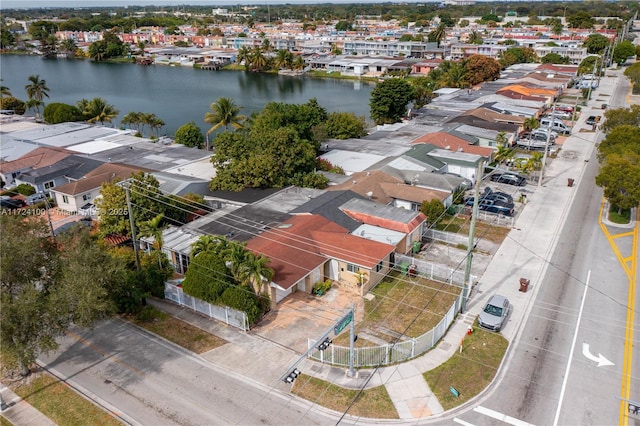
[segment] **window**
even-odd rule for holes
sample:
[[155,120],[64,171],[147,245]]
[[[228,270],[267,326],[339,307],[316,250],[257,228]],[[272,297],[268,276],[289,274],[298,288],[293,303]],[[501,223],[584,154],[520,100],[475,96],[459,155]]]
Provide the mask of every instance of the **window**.
[[87,201],[91,199],[92,198],[91,193],[86,193],[88,194],[84,194],[82,198],[84,200],[82,201]]
[[48,182],[44,183],[44,187],[46,191],[47,190],[51,188],[55,187],[55,182],[53,181]]
[[375,270],[376,272],[380,272],[383,268],[383,261],[381,261],[376,265]]
[[347,271],[354,273],[358,273],[358,266],[350,263],[348,263],[347,266]]
[[62,198],[64,203],[67,204],[69,203],[68,197],[67,195],[63,195],[63,197]]

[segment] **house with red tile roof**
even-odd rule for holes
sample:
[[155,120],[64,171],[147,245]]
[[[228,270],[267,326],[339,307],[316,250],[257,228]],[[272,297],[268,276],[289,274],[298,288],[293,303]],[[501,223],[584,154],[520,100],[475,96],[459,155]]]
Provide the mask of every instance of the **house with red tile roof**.
[[9,187],[17,184],[16,179],[20,174],[29,172],[29,171],[50,166],[75,153],[63,148],[53,147],[39,147],[17,159],[10,161],[0,162],[0,177],[5,183]]
[[275,272],[271,285],[271,299],[274,306],[290,294],[298,291],[311,292],[315,283],[329,279],[351,286],[363,295],[381,281],[390,268],[395,246],[352,235],[344,228],[319,215],[295,215],[278,226],[268,230],[248,241],[246,248],[269,259],[269,265]]
[[[413,145],[420,144],[428,144],[433,145],[439,148],[457,152],[462,152],[479,155],[488,159],[492,158],[494,152],[493,148],[471,144],[468,139],[443,131],[439,131],[423,135],[412,142]],[[490,113],[501,115],[492,111]]]

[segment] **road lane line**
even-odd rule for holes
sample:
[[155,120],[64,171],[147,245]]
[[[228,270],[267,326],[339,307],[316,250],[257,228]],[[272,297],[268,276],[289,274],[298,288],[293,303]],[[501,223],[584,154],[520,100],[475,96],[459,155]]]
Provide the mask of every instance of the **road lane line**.
[[475,426],[474,424],[470,423],[458,418],[454,418],[453,420],[455,424],[456,423],[460,424],[464,426]]
[[473,408],[473,411],[480,413],[493,418],[515,426],[534,426],[531,424],[526,422],[504,414],[488,408],[480,406]]
[[563,401],[569,374],[572,360],[575,349],[576,342],[583,311],[587,293],[589,287],[590,277],[591,272],[589,269],[585,283],[585,288],[583,294],[581,303],[575,328],[574,334],[569,355],[562,385],[558,404],[553,424],[554,426],[558,426],[558,423]]

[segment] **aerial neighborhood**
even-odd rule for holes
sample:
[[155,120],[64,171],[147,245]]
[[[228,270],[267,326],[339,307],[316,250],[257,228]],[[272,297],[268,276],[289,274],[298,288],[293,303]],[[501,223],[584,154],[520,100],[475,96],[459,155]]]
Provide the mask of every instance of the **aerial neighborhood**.
[[[414,421],[434,415],[445,415],[493,384],[505,353],[517,350],[518,329],[539,290],[537,264],[554,245],[577,187],[603,191],[608,212],[633,226],[640,195],[636,189],[640,181],[640,82],[637,5],[621,2],[616,16],[603,6],[545,2],[544,9],[511,2],[482,5],[466,0],[405,6],[360,5],[334,17],[347,5],[197,6],[11,9],[1,11],[2,55],[37,55],[44,61],[118,62],[143,71],[165,66],[197,68],[201,73],[273,73],[291,79],[347,79],[371,85],[370,116],[328,111],[314,98],[305,103],[269,102],[260,112],[244,115],[235,99],[219,97],[201,117],[185,117],[175,134],[163,134],[164,121],[153,113],[118,111],[103,98],[81,99],[74,105],[51,101],[56,96],[44,76],[28,72],[22,77],[28,99],[21,100],[22,86],[8,85],[4,73],[0,103],[0,159],[2,246],[2,352],[25,376],[56,360],[55,350],[72,351],[70,340],[84,327],[104,327],[115,314],[132,326],[150,330],[235,374],[244,374],[250,359],[264,370],[250,374],[255,381],[350,416]],[[342,396],[320,396],[333,383],[347,390],[387,388],[379,411],[368,412],[370,394],[362,394],[363,406],[338,403]],[[415,365],[421,386],[405,385],[420,397],[411,399],[389,383],[401,364]],[[166,314],[186,323],[179,333],[205,345],[197,348],[160,332]],[[468,380],[456,381],[455,368],[444,362],[457,356],[490,369],[490,374],[470,369]],[[145,409],[129,415],[144,423],[186,424]],[[638,415],[640,394],[622,394],[626,416]],[[551,423],[547,409],[532,410],[527,424]],[[290,418],[292,424],[336,422],[334,417]],[[476,359],[473,350],[489,345],[500,353]],[[251,424],[259,417],[228,417],[224,423]],[[251,357],[269,344],[266,366]],[[622,373],[637,388],[638,369]],[[583,179],[585,167],[593,167],[595,179]],[[478,383],[478,390],[461,390],[469,381]],[[220,339],[208,346],[203,331]],[[545,217],[550,223],[529,229]],[[19,408],[8,407],[7,420]],[[88,348],[100,346],[84,338]]]

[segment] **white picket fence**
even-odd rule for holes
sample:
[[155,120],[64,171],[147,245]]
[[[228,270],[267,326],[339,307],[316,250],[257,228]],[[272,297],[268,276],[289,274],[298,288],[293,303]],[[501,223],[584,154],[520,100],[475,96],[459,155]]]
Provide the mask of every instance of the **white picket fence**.
[[173,301],[181,306],[185,306],[210,317],[245,331],[249,331],[249,323],[245,312],[236,310],[226,306],[214,305],[204,301],[195,298],[184,293],[183,289],[179,285],[180,281],[170,281],[165,283],[164,295],[166,299]]

